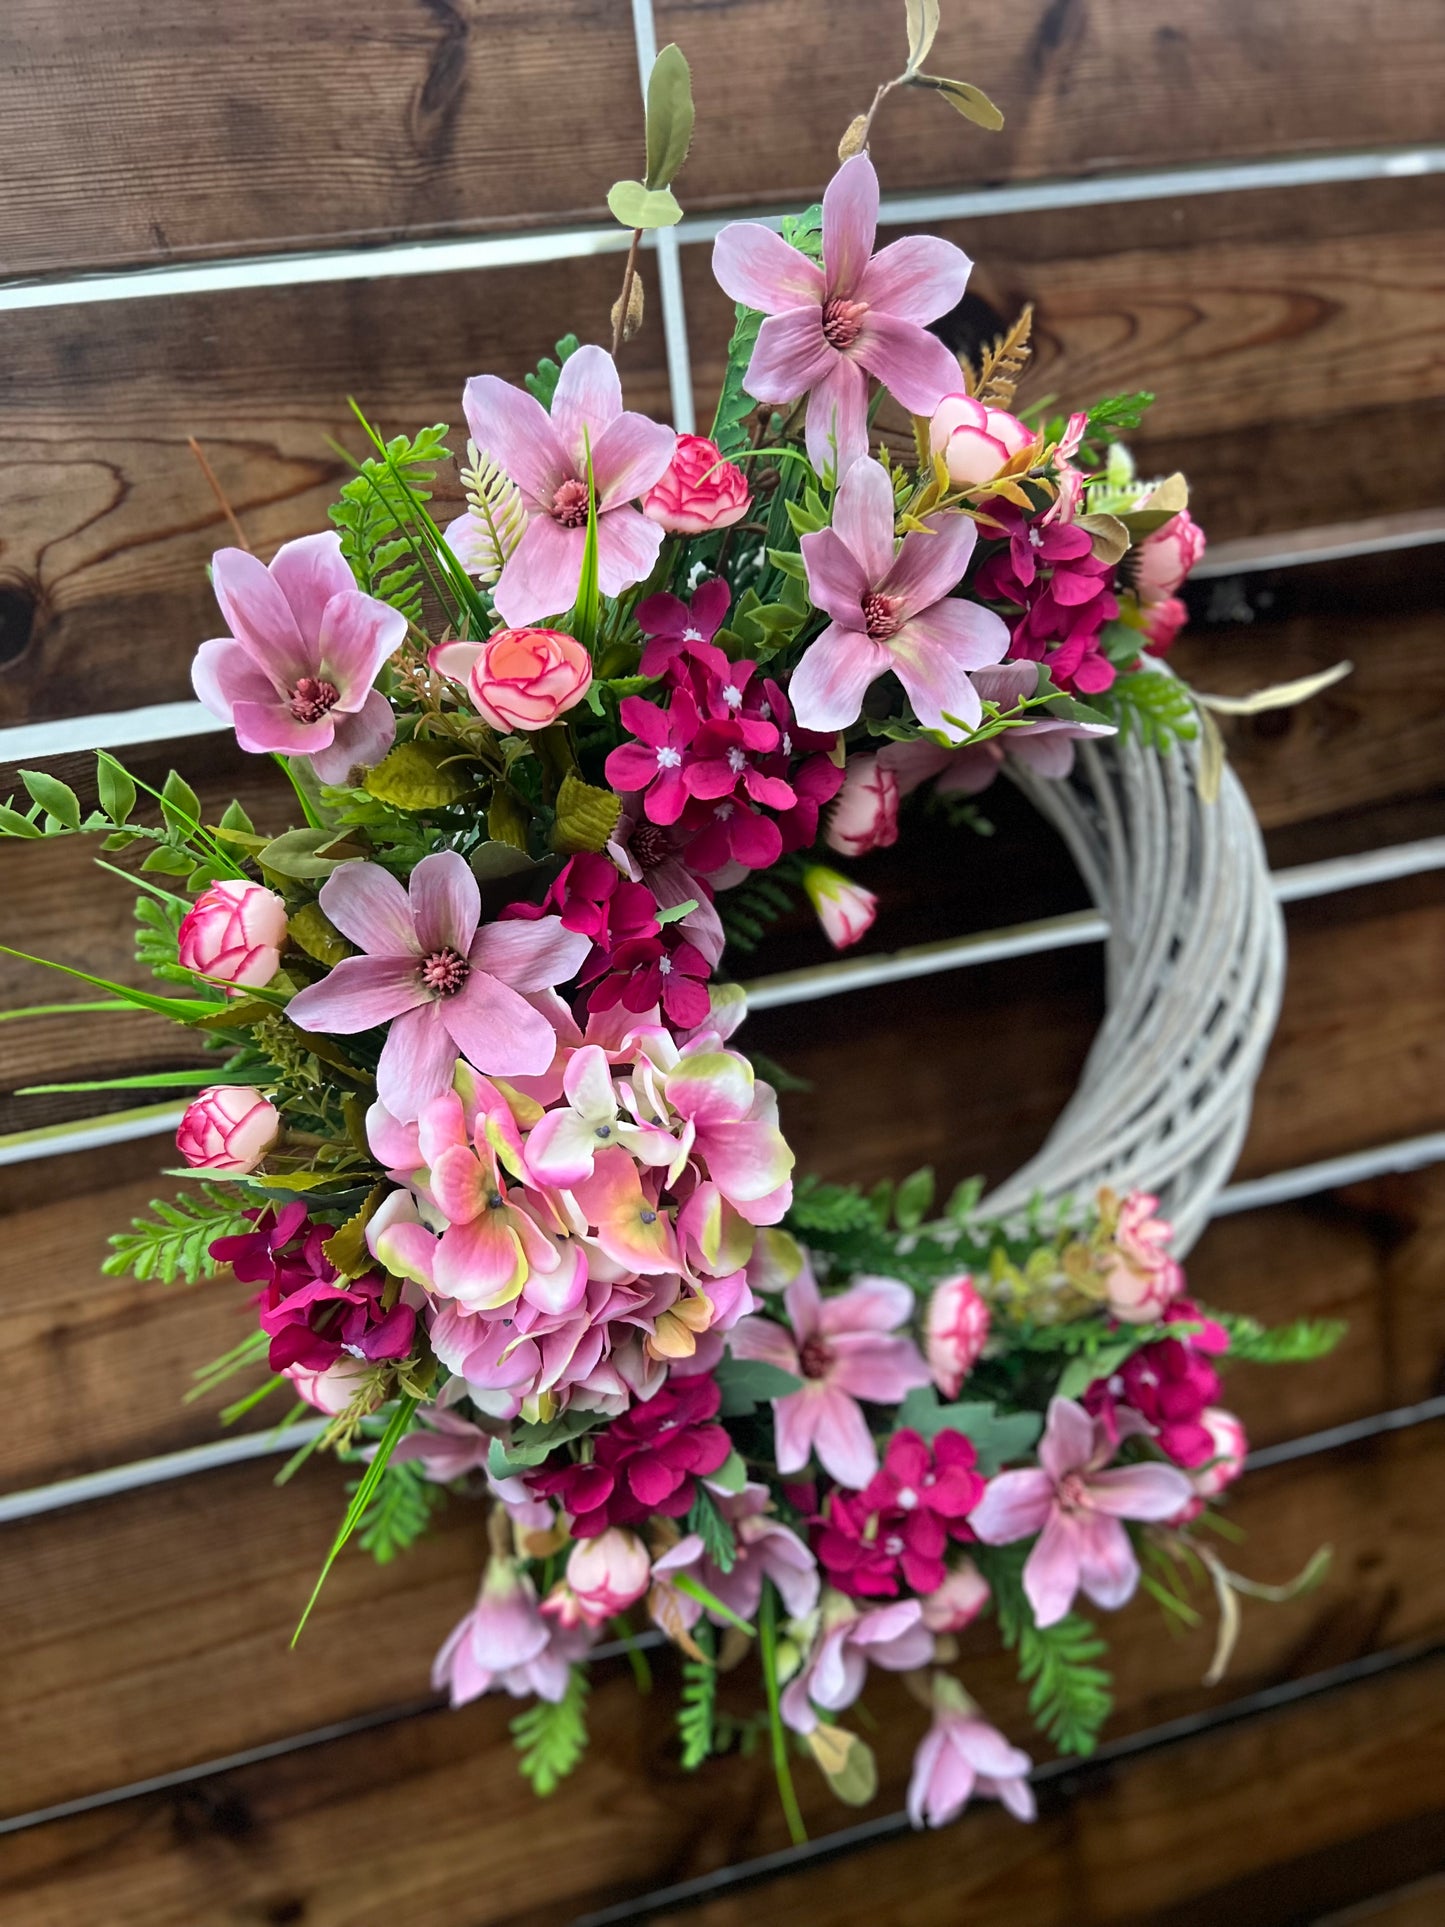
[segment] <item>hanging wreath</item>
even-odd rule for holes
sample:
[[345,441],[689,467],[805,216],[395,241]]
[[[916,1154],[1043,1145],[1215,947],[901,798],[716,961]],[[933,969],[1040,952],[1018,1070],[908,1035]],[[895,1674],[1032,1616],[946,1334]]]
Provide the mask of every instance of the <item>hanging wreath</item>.
[[[962,298],[970,263],[945,239],[911,236],[874,251],[879,191],[861,115],[819,210],[718,235],[713,269],[738,311],[711,436],[687,435],[624,409],[614,358],[641,318],[640,234],[670,221],[693,120],[686,62],[665,49],[648,88],[647,174],[610,197],[633,237],[609,351],[566,338],[520,389],[486,373],[466,383],[465,512],[440,528],[430,508],[447,430],[372,442],[322,532],[285,544],[268,564],[233,546],[212,561],[224,633],[197,652],[195,690],[247,751],[276,758],[295,787],[297,826],[267,837],[235,803],[213,824],[178,774],[157,794],[102,754],[94,811],[46,775],[0,821],[12,836],[94,833],[139,864],[141,951],[164,987],[153,993],[72,975],[195,1030],[216,1058],[178,1133],[196,1189],[117,1237],[110,1269],[204,1277],[223,1265],[257,1289],[258,1327],[199,1377],[247,1382],[228,1419],[269,1398],[324,1417],[309,1439],[359,1468],[326,1571],[353,1536],[384,1560],[415,1539],[447,1496],[481,1506],[490,1536],[478,1598],[435,1659],[454,1704],[497,1689],[536,1702],[515,1721],[524,1771],[546,1792],[583,1753],[587,1659],[601,1636],[655,1627],[685,1654],[681,1756],[693,1768],[748,1727],[714,1703],[722,1647],[748,1648],[790,1827],[801,1830],[790,1755],[806,1750],[845,1801],[867,1800],[877,1776],[851,1714],[873,1666],[911,1673],[927,1711],[908,1804],[916,1822],[947,1820],[977,1793],[1031,1816],[1030,1759],[967,1696],[952,1635],[986,1612],[1018,1655],[1042,1732],[1061,1749],[1087,1751],[1110,1707],[1103,1646],[1079,1605],[1117,1609],[1143,1581],[1168,1604],[1206,1572],[1231,1610],[1233,1582],[1202,1530],[1246,1456],[1218,1376],[1230,1358],[1306,1357],[1333,1339],[1323,1327],[1274,1333],[1191,1299],[1179,1262],[1234,1161],[1279,996],[1283,941],[1254,820],[1188,690],[1158,660],[1185,618],[1178,590],[1204,547],[1180,477],[1141,482],[1117,439],[1149,398],[1116,396],[1068,417],[1014,408],[1029,315],[969,367],[927,329]],[[868,930],[875,900],[834,863],[889,844],[910,826],[912,792],[975,796],[1002,770],[1059,827],[1108,925],[1108,1013],[1076,1093],[1038,1158],[985,1202],[966,1184],[937,1213],[929,1173],[868,1191],[796,1178],[776,1096],[748,1059],[728,945],[804,894],[839,947]],[[910,65],[893,85],[924,86],[989,125],[984,96],[921,70],[936,9],[910,7]],[[870,438],[884,396],[913,419],[906,451]]]

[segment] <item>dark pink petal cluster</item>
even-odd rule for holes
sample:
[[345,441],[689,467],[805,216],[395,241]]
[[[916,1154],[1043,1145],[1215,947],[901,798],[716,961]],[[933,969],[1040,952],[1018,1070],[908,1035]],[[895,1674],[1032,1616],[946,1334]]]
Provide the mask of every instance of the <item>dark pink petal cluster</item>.
[[1075,524],[1029,516],[1012,504],[994,501],[988,511],[1006,530],[1009,544],[989,557],[979,570],[974,588],[986,600],[1019,605],[1022,612],[1013,624],[1009,658],[1044,662],[1057,686],[1087,694],[1110,688],[1117,672],[1100,648],[1100,630],[1119,613],[1112,566],[1095,558],[1089,533]]
[[1216,1442],[1206,1415],[1220,1398],[1221,1382],[1211,1360],[1228,1350],[1228,1334],[1215,1321],[1204,1319],[1192,1301],[1179,1299],[1164,1313],[1163,1324],[1202,1324],[1202,1329],[1144,1346],[1132,1354],[1111,1378],[1094,1382],[1084,1396],[1083,1405],[1115,1439],[1130,1430],[1147,1430],[1166,1457],[1188,1471],[1204,1465],[1216,1455]]
[[649,1401],[637,1404],[594,1435],[594,1455],[590,1463],[549,1465],[524,1476],[529,1487],[540,1496],[555,1500],[571,1515],[574,1538],[592,1538],[614,1526],[641,1525],[649,1516],[682,1517],[691,1509],[698,1480],[718,1471],[733,1449],[726,1429],[716,1421],[722,1394],[710,1375],[671,1376]]
[[985,1481],[976,1468],[976,1448],[961,1432],[941,1431],[930,1446],[913,1430],[894,1433],[879,1471],[859,1493],[833,1493],[816,1543],[819,1558],[833,1586],[853,1597],[898,1596],[901,1580],[917,1594],[934,1593],[948,1576],[945,1557],[950,1540],[973,1539],[965,1520],[984,1494]]
[[416,1314],[404,1301],[385,1308],[382,1298],[389,1281],[378,1272],[356,1279],[343,1278],[326,1257],[322,1246],[335,1227],[310,1222],[304,1203],[297,1200],[278,1213],[269,1208],[244,1214],[254,1222],[252,1231],[212,1241],[208,1251],[216,1262],[230,1265],[240,1281],[262,1285],[257,1297],[260,1326],[271,1339],[268,1358],[272,1370],[324,1371],[346,1354],[372,1362],[407,1356],[413,1343]]

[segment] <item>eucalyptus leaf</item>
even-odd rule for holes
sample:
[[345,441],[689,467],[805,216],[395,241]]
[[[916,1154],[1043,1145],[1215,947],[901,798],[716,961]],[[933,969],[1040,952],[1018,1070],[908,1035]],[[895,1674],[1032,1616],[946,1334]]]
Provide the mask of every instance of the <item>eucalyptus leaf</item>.
[[1004,125],[1003,113],[982,90],[969,83],[919,72],[911,76],[909,84],[928,88],[937,92],[968,120],[990,131],[999,131]]
[[940,0],[906,0],[908,47],[908,62],[904,75],[910,78],[917,73],[931,50],[940,22]]
[[659,51],[649,77],[646,100],[646,189],[653,190],[666,189],[683,167],[690,145],[695,119],[689,65],[675,42]]
[[609,190],[607,198],[609,209],[623,227],[635,230],[653,230],[673,226],[682,219],[682,208],[668,187],[649,189],[643,182],[623,179]]

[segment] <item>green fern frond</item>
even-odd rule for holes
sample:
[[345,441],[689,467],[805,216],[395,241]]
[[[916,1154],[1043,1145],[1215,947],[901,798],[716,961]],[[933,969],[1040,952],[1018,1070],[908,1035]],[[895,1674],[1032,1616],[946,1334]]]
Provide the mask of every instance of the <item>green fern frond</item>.
[[1224,1313],[1209,1313],[1224,1325],[1230,1336],[1228,1361],[1269,1364],[1307,1362],[1325,1356],[1337,1346],[1349,1328],[1343,1320],[1302,1318],[1271,1329],[1246,1316]]
[[681,1763],[685,1770],[694,1771],[717,1750],[716,1714],[717,1710],[717,1670],[713,1661],[714,1637],[711,1626],[704,1618],[694,1629],[693,1639],[706,1657],[702,1660],[689,1659],[684,1662],[681,1701],[677,1713],[677,1724],[681,1745]]
[[526,510],[517,484],[492,461],[482,455],[474,442],[468,440],[468,460],[459,472],[469,509],[476,525],[478,540],[474,543],[468,567],[479,582],[488,587],[495,583],[526,529]]
[[697,1483],[694,1500],[686,1521],[688,1530],[701,1538],[707,1557],[722,1573],[731,1571],[736,1561],[737,1551],[736,1537],[731,1523],[722,1513],[714,1497],[704,1484]]
[[341,536],[342,551],[362,590],[392,605],[414,623],[422,620],[423,575],[410,529],[412,499],[430,501],[437,468],[448,456],[446,423],[420,430],[414,438],[399,436],[387,444],[385,458],[368,457],[342,487],[339,500],[330,508],[330,517]]
[[[433,1513],[445,1503],[446,1487],[427,1477],[416,1460],[390,1460],[356,1528],[357,1542],[383,1566],[421,1539],[429,1527]],[[348,1488],[357,1491],[359,1481]]]
[[1021,1581],[1028,1546],[1020,1544],[997,1548],[975,1547],[975,1556],[990,1585],[1003,1643],[1018,1654],[1020,1680],[1030,1685],[1029,1708],[1037,1727],[1062,1753],[1090,1754],[1113,1706],[1111,1675],[1096,1663],[1108,1650],[1090,1622],[1073,1613],[1045,1629],[1038,1627]]
[[202,1196],[182,1193],[172,1202],[152,1199],[150,1209],[155,1218],[133,1218],[131,1230],[110,1235],[111,1255],[102,1261],[101,1270],[107,1276],[133,1276],[142,1281],[154,1279],[169,1285],[179,1276],[191,1283],[214,1275],[218,1267],[207,1249],[214,1240],[243,1232],[249,1227],[236,1192],[203,1183]]
[[1177,740],[1194,740],[1199,730],[1193,702],[1187,686],[1174,676],[1155,670],[1143,670],[1119,675],[1110,690],[1091,696],[1091,706],[1100,710],[1117,728],[1122,742],[1134,734],[1145,748],[1165,754]]
[[563,1698],[557,1702],[538,1700],[509,1723],[519,1757],[519,1769],[539,1796],[547,1796],[577,1767],[587,1746],[586,1702],[589,1686],[584,1670],[574,1665]]

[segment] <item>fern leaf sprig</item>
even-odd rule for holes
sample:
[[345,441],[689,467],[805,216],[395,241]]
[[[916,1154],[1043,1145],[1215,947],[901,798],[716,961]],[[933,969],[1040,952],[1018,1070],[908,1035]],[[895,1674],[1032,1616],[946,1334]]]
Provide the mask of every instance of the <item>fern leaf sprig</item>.
[[587,1747],[586,1701],[590,1685],[581,1667],[573,1665],[565,1693],[560,1701],[539,1700],[510,1721],[510,1728],[519,1756],[519,1769],[538,1795],[546,1797],[577,1767]]
[[973,390],[976,399],[987,405],[1005,409],[1011,408],[1027,362],[1032,354],[1031,337],[1034,309],[1030,302],[1005,334],[996,338],[992,345],[982,352]]
[[690,1659],[683,1663],[683,1689],[677,1715],[677,1724],[681,1747],[681,1763],[685,1770],[694,1771],[717,1750],[717,1672],[714,1660],[714,1635],[711,1627],[704,1617],[693,1630],[694,1641],[705,1656],[700,1660]]
[[495,583],[526,529],[526,513],[521,494],[515,482],[469,440],[467,447],[467,463],[458,470],[468,506],[476,524],[476,539],[470,558],[471,571],[485,587]]
[[110,1236],[111,1254],[102,1261],[101,1271],[108,1276],[127,1276],[169,1284],[179,1277],[192,1282],[215,1275],[218,1265],[209,1255],[209,1245],[218,1238],[239,1234],[249,1228],[238,1195],[208,1183],[201,1186],[203,1195],[181,1193],[173,1202],[151,1200],[152,1218],[134,1217],[131,1229]]

